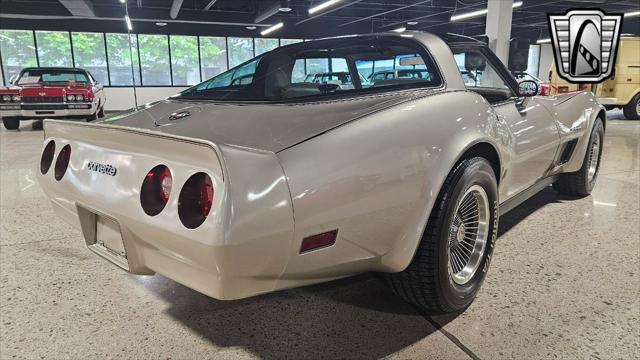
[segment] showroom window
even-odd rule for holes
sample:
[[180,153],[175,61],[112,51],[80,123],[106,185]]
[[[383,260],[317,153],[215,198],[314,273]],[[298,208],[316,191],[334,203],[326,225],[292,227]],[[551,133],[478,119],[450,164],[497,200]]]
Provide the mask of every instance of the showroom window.
[[11,78],[19,73],[22,68],[27,67],[33,67],[37,66],[36,50],[32,31],[14,30],[0,30],[0,51],[3,68],[3,77],[6,85]]
[[228,69],[227,62],[226,37],[200,37],[200,61],[202,76],[203,80],[208,79],[221,73]]
[[[125,34],[120,34],[108,33],[106,35],[108,59],[110,83],[111,86],[130,86],[133,84],[132,75],[136,85],[140,85],[140,76],[139,59],[137,49],[137,38],[135,34],[131,34],[131,49],[129,45],[129,35]],[[132,70],[132,60],[134,65]]]
[[255,56],[257,56],[264,53],[274,49],[278,47],[279,43],[278,39],[267,39],[257,38],[253,41],[255,41]]
[[249,60],[254,57],[253,46],[253,38],[245,38],[229,37],[228,40],[229,64],[229,67],[232,68]]
[[146,86],[165,86],[172,85],[170,77],[166,74],[170,74],[169,49],[168,39],[166,35],[138,35],[141,69],[142,73],[142,84]]
[[37,50],[39,61],[39,65],[45,67],[54,67],[58,66],[63,67],[73,67],[73,62],[69,32],[45,31],[36,31]]
[[104,85],[109,85],[105,48],[104,37],[103,33],[72,33],[71,37],[72,41],[75,66],[89,71],[94,78],[100,83]]
[[198,63],[198,41],[196,36],[177,36],[171,35],[170,38],[171,60],[171,65],[173,85],[194,85],[200,82],[200,71]]

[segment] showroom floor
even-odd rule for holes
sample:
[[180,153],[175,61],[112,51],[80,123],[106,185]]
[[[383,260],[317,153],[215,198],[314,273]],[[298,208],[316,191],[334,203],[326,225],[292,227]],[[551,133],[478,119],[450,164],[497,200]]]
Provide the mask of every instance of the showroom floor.
[[396,298],[381,282],[369,275],[237,301],[225,302],[214,300],[160,276],[130,276],[86,250],[79,233],[54,216],[34,177],[41,147],[42,131],[32,131],[29,121],[17,132],[0,131],[0,358],[95,358],[111,357],[164,358],[372,359],[386,357],[401,359],[538,359],[561,358],[628,359],[640,357],[640,121],[625,121],[617,111],[607,126],[603,165],[593,196],[580,199],[561,198],[550,187],[501,219],[501,232],[488,278],[474,304],[462,315],[445,317],[424,317]]

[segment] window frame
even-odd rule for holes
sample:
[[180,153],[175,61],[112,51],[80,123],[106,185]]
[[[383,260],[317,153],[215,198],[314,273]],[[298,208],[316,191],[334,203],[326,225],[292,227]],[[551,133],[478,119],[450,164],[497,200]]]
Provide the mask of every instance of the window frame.
[[[484,56],[487,62],[489,62],[495,71],[509,88],[513,96],[503,101],[491,104],[493,106],[497,106],[511,102],[515,102],[521,98],[519,95],[517,82],[511,73],[498,57],[484,44],[470,43],[454,43],[449,46],[454,54],[458,50],[473,52],[474,51],[479,53]],[[460,74],[461,78],[462,74]]]
[[[245,104],[248,103],[280,104],[293,103],[302,103],[322,101],[329,101],[337,99],[349,99],[377,95],[384,93],[407,91],[423,91],[428,89],[436,91],[446,89],[446,79],[440,66],[427,46],[423,43],[419,41],[411,39],[395,37],[394,35],[362,35],[355,38],[376,39],[384,38],[387,41],[392,43],[401,44],[414,49],[416,54],[423,58],[425,64],[430,63],[433,67],[434,79],[440,80],[436,83],[428,86],[424,83],[412,83],[383,86],[367,91],[362,92],[358,91],[346,94],[344,93],[330,94],[319,97],[310,96],[276,99],[265,99],[253,100],[249,99],[235,100],[226,100],[224,102]],[[259,71],[264,65],[261,58],[270,58],[275,53],[269,52],[250,59],[227,70],[228,73],[255,61],[258,61],[256,71]],[[180,92],[174,99],[181,99],[181,95],[192,91],[205,82],[188,88]],[[359,74],[353,60],[346,60],[350,74],[353,70],[355,74]],[[220,101],[218,100],[192,98],[186,98],[190,101]],[[331,38],[318,41],[331,41],[349,39],[349,38],[335,39]],[[331,67],[332,57],[327,57],[329,69]],[[296,58],[296,60],[306,60],[310,58]],[[300,44],[293,44],[289,46],[305,46]],[[354,82],[360,82],[359,75]],[[258,81],[263,81],[259,77]]]

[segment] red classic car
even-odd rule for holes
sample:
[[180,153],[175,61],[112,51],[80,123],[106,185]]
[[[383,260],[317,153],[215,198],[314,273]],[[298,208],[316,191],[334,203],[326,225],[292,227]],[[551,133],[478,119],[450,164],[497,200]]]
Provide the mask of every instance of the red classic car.
[[[19,75],[10,81],[10,86],[6,88],[0,88],[0,116],[6,129],[13,130],[18,129],[20,120],[34,119],[39,120],[46,118],[79,118],[91,121],[104,116],[104,107],[106,99],[103,88],[87,70],[75,68],[44,68],[24,68]],[[32,126],[37,129],[42,127],[42,121],[36,121]]]

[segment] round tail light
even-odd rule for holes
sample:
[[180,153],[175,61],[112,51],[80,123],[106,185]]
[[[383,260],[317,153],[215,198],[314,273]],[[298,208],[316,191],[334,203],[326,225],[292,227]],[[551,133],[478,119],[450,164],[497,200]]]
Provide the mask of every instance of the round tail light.
[[65,145],[62,149],[58,155],[55,166],[54,172],[54,176],[57,181],[61,180],[65,174],[69,164],[71,153],[71,149],[70,145]]
[[178,207],[178,211],[179,217],[184,226],[190,229],[196,228],[202,224],[209,214],[212,207],[214,195],[214,190],[212,180],[207,174],[201,172],[193,175],[186,181],[180,193]]
[[41,174],[46,174],[49,170],[52,164],[55,153],[55,141],[51,140],[47,144],[42,153],[40,166]]
[[154,216],[158,214],[163,210],[169,199],[172,187],[172,176],[169,168],[164,165],[158,165],[149,171],[145,177],[141,189],[140,199],[143,210],[147,215]]

